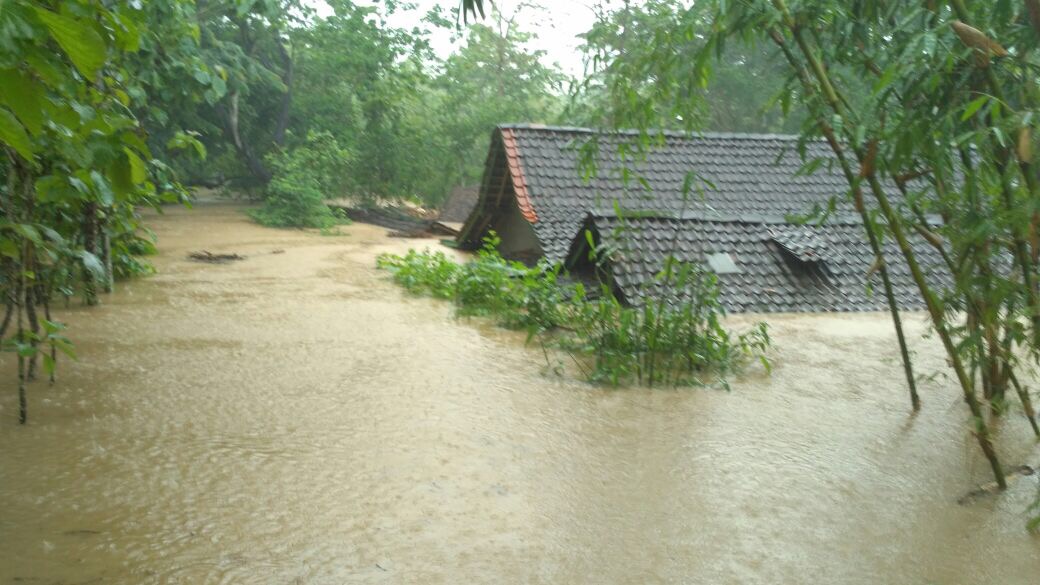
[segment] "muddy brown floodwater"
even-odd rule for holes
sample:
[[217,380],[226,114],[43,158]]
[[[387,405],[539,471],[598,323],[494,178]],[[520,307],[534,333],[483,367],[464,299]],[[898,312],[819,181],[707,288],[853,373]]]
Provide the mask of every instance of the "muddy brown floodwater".
[[[386,238],[382,229],[354,224],[340,237],[267,229],[249,223],[235,204],[207,204],[149,219],[161,239],[156,276],[122,284],[99,308],[64,311],[81,360],[61,365],[58,384],[31,387],[29,426],[17,426],[15,388],[7,376],[0,402],[0,583],[85,584],[185,583],[330,584],[348,583],[757,584],[1040,584],[1040,541],[1026,534],[1024,510],[1036,492],[1036,478],[1018,478],[1008,493],[961,507],[956,499],[990,477],[966,426],[965,409],[951,384],[940,379],[923,385],[924,412],[911,418],[889,324],[883,315],[772,316],[776,366],[771,378],[754,369],[734,381],[732,390],[606,390],[545,373],[541,352],[524,346],[523,336],[456,320],[446,303],[405,296],[374,267],[375,254],[424,243]],[[1039,455],[1023,421],[1008,419],[998,441],[1007,463],[1036,463]],[[215,265],[192,262],[185,255],[199,249],[244,254],[244,261]],[[937,371],[943,363],[932,342],[913,336],[921,368]]]

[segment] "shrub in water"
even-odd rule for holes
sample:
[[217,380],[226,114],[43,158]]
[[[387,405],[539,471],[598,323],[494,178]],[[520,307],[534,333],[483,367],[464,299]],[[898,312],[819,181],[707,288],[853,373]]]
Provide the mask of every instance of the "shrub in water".
[[450,299],[454,297],[456,280],[461,267],[442,252],[435,252],[410,250],[405,256],[383,254],[377,260],[377,264],[380,268],[390,271],[397,283],[413,294],[430,296],[443,299]]
[[575,308],[572,321],[578,333],[568,342],[577,342],[582,350],[593,359],[593,367],[588,373],[592,380],[618,385],[631,377],[648,387],[657,384],[676,385],[698,384],[702,372],[713,371],[724,385],[726,374],[752,356],[756,356],[769,368],[765,353],[770,344],[766,325],[762,322],[749,331],[734,337],[720,322],[726,312],[718,300],[717,276],[694,265],[681,264],[669,259],[663,270],[644,292],[642,305],[634,307],[624,306],[605,289],[597,301],[586,301],[583,291],[569,304]]
[[266,189],[263,206],[249,214],[259,223],[272,227],[329,228],[335,225],[348,222],[345,218],[335,215],[325,203],[326,199],[342,195],[339,190],[346,181],[346,175],[351,156],[348,151],[340,147],[333,136],[326,132],[310,133],[305,141],[295,147],[273,155],[267,159],[275,174]]
[[605,289],[598,299],[590,299],[581,285],[569,287],[561,285],[559,267],[540,264],[532,268],[503,258],[497,251],[499,240],[492,232],[474,259],[460,266],[441,252],[409,252],[404,256],[382,255],[377,264],[392,273],[394,280],[412,293],[453,300],[459,315],[488,316],[505,327],[527,329],[530,338],[540,334],[542,341],[571,353],[580,364],[583,359],[591,364],[583,370],[590,381],[619,385],[634,381],[648,386],[700,384],[703,373],[712,371],[724,386],[725,377],[749,358],[756,357],[769,369],[765,354],[770,344],[766,324],[759,324],[750,331],[734,336],[720,324],[725,311],[718,300],[717,277],[699,268],[670,261],[643,297],[647,300],[637,307],[624,306]]

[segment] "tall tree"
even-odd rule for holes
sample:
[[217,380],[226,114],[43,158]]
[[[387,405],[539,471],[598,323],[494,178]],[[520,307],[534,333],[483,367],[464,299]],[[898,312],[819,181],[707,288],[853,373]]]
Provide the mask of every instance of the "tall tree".
[[443,93],[444,101],[441,110],[442,126],[457,172],[456,181],[473,185],[480,177],[491,131],[498,124],[512,122],[549,122],[557,116],[562,102],[559,97],[566,78],[557,68],[544,65],[545,51],[528,49],[528,45],[536,36],[521,29],[517,21],[523,6],[508,15],[492,9],[489,24],[471,24],[464,47],[447,59],[435,85]]
[[[683,129],[695,123],[700,130],[735,132],[795,132],[805,114],[796,105],[794,115],[786,115],[777,100],[783,93],[787,78],[774,49],[762,43],[734,44],[719,52],[709,78],[696,80],[689,77],[658,78],[649,72],[611,67],[630,50],[641,51],[660,43],[654,58],[667,60],[675,64],[695,62],[700,57],[706,36],[712,32],[710,18],[690,18],[689,10],[671,0],[651,0],[637,4],[625,2],[615,10],[600,5],[596,22],[584,36],[586,75],[576,90],[570,114],[589,126],[610,126],[619,121],[595,117],[605,115],[617,108],[605,107],[604,100],[649,100],[656,108],[645,112],[655,120],[646,119],[643,123],[661,128]],[[611,93],[611,88],[620,85],[610,77],[619,73],[630,77],[623,82],[627,95]],[[683,105],[665,103],[664,96]]]

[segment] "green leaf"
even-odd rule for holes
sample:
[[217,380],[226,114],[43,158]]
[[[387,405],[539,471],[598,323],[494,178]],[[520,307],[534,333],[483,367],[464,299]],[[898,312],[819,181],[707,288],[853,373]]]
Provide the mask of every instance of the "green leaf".
[[126,15],[121,16],[109,11],[105,11],[104,15],[111,24],[120,49],[129,52],[135,52],[139,50],[140,46],[140,33],[138,28],[134,22]]
[[43,241],[39,232],[35,227],[29,224],[23,224],[19,223],[17,224],[11,224],[11,228],[20,235],[38,245],[42,245]]
[[24,56],[26,62],[29,67],[47,86],[55,87],[59,86],[65,82],[65,76],[60,69],[48,60],[44,55],[35,53],[29,53]]
[[193,148],[200,159],[205,159],[207,152],[204,144],[196,138],[197,133],[191,132],[178,131],[167,143],[166,147],[171,150],[180,150]]
[[55,244],[59,245],[63,245],[65,241],[64,237],[56,230],[44,224],[37,224],[38,228],[42,233],[46,239]]
[[142,156],[150,159],[150,151],[145,141],[139,136],[133,132],[125,132],[120,135],[120,137],[125,147],[130,147]]
[[65,329],[65,325],[63,323],[51,321],[46,319],[40,319],[45,331],[49,335],[61,331]]
[[43,120],[43,109],[44,91],[38,82],[30,76],[19,70],[13,69],[0,70],[0,97],[3,101],[14,113],[31,134],[36,135],[42,130]]
[[91,171],[90,175],[99,196],[99,200],[103,205],[108,206],[112,205],[115,197],[111,186],[102,174],[96,171]]
[[89,186],[81,179],[75,176],[71,176],[68,180],[69,184],[78,192],[85,195],[89,195],[90,191]]
[[36,15],[46,25],[54,39],[65,52],[79,72],[85,77],[92,80],[98,71],[104,64],[106,60],[106,46],[103,39],[91,25],[37,6]]
[[874,93],[879,93],[890,85],[900,71],[898,67],[894,66],[890,66],[884,70],[880,78],[874,83],[873,90]]
[[96,255],[85,250],[79,250],[75,253],[82,261],[83,266],[87,271],[95,280],[100,281],[104,280],[106,277],[105,269],[102,263]]
[[139,185],[145,181],[148,175],[145,163],[129,148],[124,148],[123,150],[127,157],[130,167],[130,177],[134,185]]
[[17,244],[15,241],[8,238],[2,238],[0,241],[0,255],[10,258],[15,259],[19,258],[20,252]]
[[987,103],[990,99],[988,95],[984,95],[969,103],[966,107],[964,112],[961,117],[961,121],[969,120],[981,107]]
[[28,161],[33,161],[33,148],[30,139],[23,126],[11,112],[4,108],[0,108],[0,141],[14,149],[23,158]]
[[56,202],[75,196],[67,188],[68,184],[59,177],[52,175],[46,175],[37,179],[35,183],[35,190],[37,199],[42,202]]
[[127,200],[134,192],[134,184],[132,178],[132,171],[127,157],[117,157],[107,169],[106,174],[108,181],[112,188],[114,195],[121,200]]
[[215,94],[219,97],[223,97],[227,92],[227,86],[225,80],[219,77],[212,77],[211,82],[212,89]]
[[77,358],[73,345],[67,338],[59,336],[54,336],[50,341],[52,345],[65,355],[71,359],[76,360]]
[[993,127],[992,131],[1001,147],[1005,147],[1006,148],[1009,142],[1004,132],[998,127]]

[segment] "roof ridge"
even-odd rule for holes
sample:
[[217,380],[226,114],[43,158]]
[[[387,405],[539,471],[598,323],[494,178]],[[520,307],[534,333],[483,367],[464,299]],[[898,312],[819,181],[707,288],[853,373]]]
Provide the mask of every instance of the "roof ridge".
[[[669,137],[692,139],[702,138],[717,139],[777,140],[797,142],[801,136],[790,134],[753,133],[702,131],[694,131],[688,132],[662,129],[647,130],[648,135],[662,135]],[[515,130],[538,130],[559,133],[617,135],[637,136],[641,134],[641,130],[631,129],[597,129],[585,127],[548,125],[532,123],[507,123],[496,126],[500,130],[510,129]]]
[[[760,214],[743,214],[739,215],[714,213],[688,210],[678,213],[665,211],[643,210],[623,210],[620,214],[615,210],[607,210],[593,209],[586,214],[586,218],[621,219],[659,219],[685,221],[694,221],[720,223],[730,223],[802,225],[818,225],[811,221],[801,223],[787,219],[798,214],[792,214],[787,216]],[[851,214],[831,214],[820,225],[857,225],[863,223],[861,218]]]

